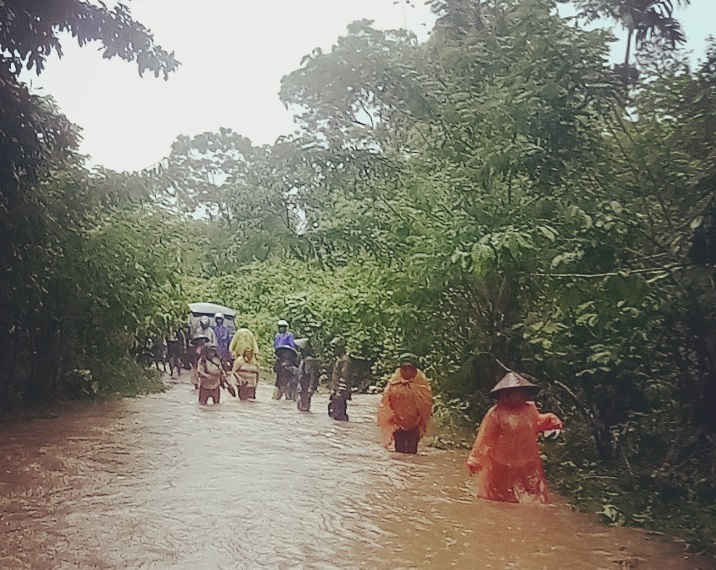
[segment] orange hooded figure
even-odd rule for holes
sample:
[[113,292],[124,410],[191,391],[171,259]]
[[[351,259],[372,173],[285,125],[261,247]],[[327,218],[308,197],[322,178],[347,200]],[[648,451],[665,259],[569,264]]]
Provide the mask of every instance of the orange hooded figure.
[[563,428],[562,421],[554,414],[540,414],[534,402],[528,401],[539,392],[539,388],[517,373],[511,371],[491,390],[491,395],[497,399],[497,404],[487,412],[478,430],[476,440],[467,461],[469,473],[478,475],[478,497],[491,500],[518,503],[548,503],[550,499],[537,441],[537,433]]
[[387,448],[395,441],[395,451],[406,453],[417,453],[418,442],[425,434],[432,412],[433,398],[428,380],[417,367],[417,356],[407,353],[400,356],[400,366],[389,380],[382,397],[378,411],[378,425],[381,431],[383,445]]

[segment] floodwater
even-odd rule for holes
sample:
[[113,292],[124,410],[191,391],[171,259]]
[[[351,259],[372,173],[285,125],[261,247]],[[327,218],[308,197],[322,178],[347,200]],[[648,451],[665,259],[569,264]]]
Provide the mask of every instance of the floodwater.
[[546,507],[490,503],[474,498],[464,466],[465,453],[423,448],[418,456],[402,456],[382,449],[374,421],[377,396],[356,396],[349,406],[350,423],[336,423],[325,415],[326,395],[314,397],[314,413],[298,413],[293,402],[273,402],[269,385],[260,386],[257,402],[239,402],[227,396],[220,406],[199,407],[192,386],[182,383],[165,393],[123,402],[92,405],[51,419],[40,419],[3,425],[0,447],[0,569],[60,570],[65,569],[368,569],[449,568],[464,569],[712,569],[711,563],[686,556],[675,547],[632,530],[608,528],[560,504]]

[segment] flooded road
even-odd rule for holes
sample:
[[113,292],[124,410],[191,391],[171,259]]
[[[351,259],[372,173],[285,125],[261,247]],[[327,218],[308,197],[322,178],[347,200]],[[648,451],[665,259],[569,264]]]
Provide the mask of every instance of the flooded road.
[[271,402],[271,387],[260,385],[257,402],[241,402],[227,397],[220,406],[199,407],[193,388],[182,383],[165,393],[134,400],[94,405],[58,418],[5,424],[0,450],[0,568],[65,569],[351,569],[466,568],[523,569],[713,569],[707,562],[685,557],[680,551],[635,531],[605,527],[560,505],[548,507],[497,504],[475,499],[464,467],[465,453],[423,448],[418,456],[401,456],[382,449],[374,421],[378,396],[357,396],[349,407],[350,423],[337,423],[326,416],[326,395],[314,397],[313,414],[298,413],[293,402]]

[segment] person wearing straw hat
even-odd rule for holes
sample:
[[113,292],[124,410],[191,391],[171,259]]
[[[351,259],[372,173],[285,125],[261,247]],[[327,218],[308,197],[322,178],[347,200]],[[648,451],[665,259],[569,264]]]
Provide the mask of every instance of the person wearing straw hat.
[[489,500],[517,503],[549,503],[550,498],[537,441],[537,433],[562,429],[564,423],[553,413],[541,414],[532,400],[541,389],[520,374],[510,370],[489,393],[497,402],[487,413],[480,424],[474,445],[467,461],[467,467],[470,475],[477,475],[477,496]]
[[411,353],[405,353],[399,357],[399,367],[389,380],[382,397],[378,411],[378,425],[381,431],[383,444],[387,449],[394,442],[396,452],[413,454],[417,453],[418,442],[425,434],[432,412],[433,398],[428,379],[418,368],[418,357]]

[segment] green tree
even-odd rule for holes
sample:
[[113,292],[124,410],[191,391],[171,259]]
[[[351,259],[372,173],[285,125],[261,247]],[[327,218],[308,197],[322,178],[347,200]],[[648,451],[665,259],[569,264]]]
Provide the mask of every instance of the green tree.
[[[131,18],[128,8],[121,3],[112,8],[79,0],[28,3],[11,0],[0,3],[0,49],[0,225],[3,231],[3,246],[0,250],[0,360],[3,370],[0,380],[0,393],[4,407],[46,398],[69,387],[68,377],[77,366],[87,365],[86,358],[93,355],[96,362],[106,361],[116,329],[108,336],[93,334],[104,330],[101,317],[123,307],[125,301],[137,310],[129,314],[141,321],[149,307],[126,299],[114,303],[97,284],[101,278],[118,279],[100,268],[89,277],[79,260],[94,231],[103,224],[101,217],[149,194],[136,177],[86,171],[75,154],[79,132],[50,101],[32,94],[18,78],[23,67],[40,73],[50,53],[62,54],[60,34],[70,32],[81,45],[99,41],[107,58],[117,57],[136,62],[140,73],[148,71],[165,77],[179,65],[172,55],[157,46],[148,30]],[[78,393],[87,393],[88,386],[80,374]],[[105,352],[100,355],[92,348],[103,339]],[[126,354],[125,346],[120,343],[114,356]],[[95,315],[90,321],[82,318],[87,314]],[[90,291],[90,282],[98,286]]]
[[576,0],[575,5],[582,16],[586,18],[589,23],[606,17],[616,22],[627,30],[627,38],[623,65],[626,69],[631,63],[631,54],[633,50],[642,48],[649,44],[668,44],[672,49],[686,42],[680,22],[674,16],[674,6],[689,5],[691,0]]

